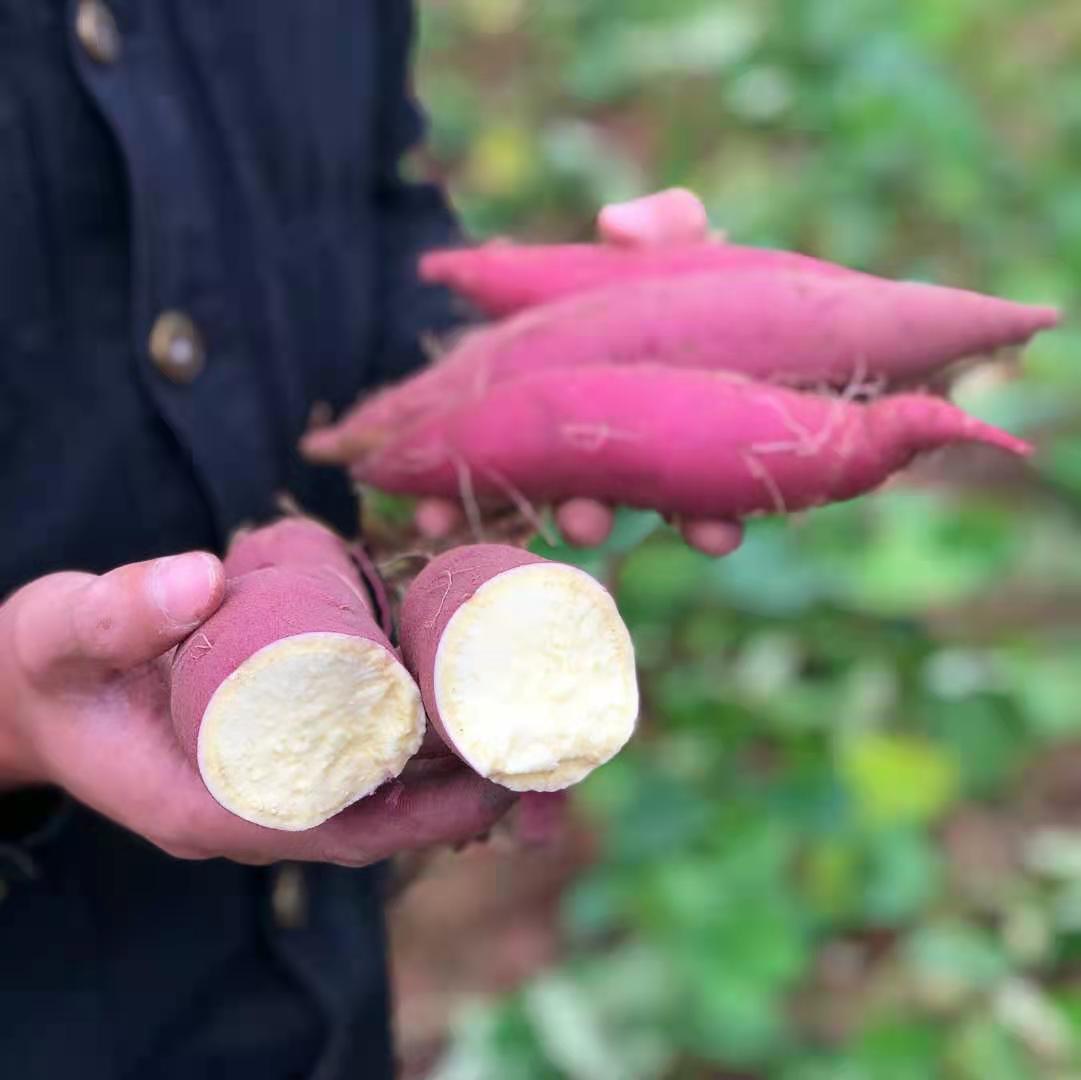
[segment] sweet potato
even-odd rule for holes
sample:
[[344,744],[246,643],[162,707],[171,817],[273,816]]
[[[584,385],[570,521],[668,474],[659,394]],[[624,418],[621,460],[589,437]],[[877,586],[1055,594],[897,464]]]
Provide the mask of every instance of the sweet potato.
[[974,419],[940,398],[919,394],[891,395],[865,405],[842,397],[790,390],[723,373],[640,366],[548,370],[501,383],[453,412],[427,418],[354,466],[355,475],[365,483],[395,493],[546,503],[587,497],[688,518],[736,520],[758,513],[800,509],[854,497],[877,487],[919,453],[957,442],[985,442],[1016,453],[1028,452],[1025,443]]
[[288,520],[238,537],[226,557],[227,591],[222,607],[178,648],[172,671],[172,714],[177,735],[216,801],[242,818],[277,830],[300,830],[314,827],[399,773],[421,744],[425,724],[419,691],[377,623],[345,544],[327,529],[307,520]]
[[423,417],[475,400],[501,382],[535,372],[603,365],[650,365],[737,372],[765,381],[807,386],[879,379],[898,384],[915,382],[961,357],[1024,341],[1058,320],[1054,309],[1017,304],[965,291],[862,277],[832,277],[789,271],[691,274],[666,279],[634,282],[557,301],[469,335],[434,367],[361,403],[338,427],[309,437],[305,448],[314,459],[348,461]]
[[707,272],[795,270],[827,276],[857,276],[860,272],[799,253],[709,241],[650,247],[631,247],[602,244],[524,245],[494,241],[477,247],[432,251],[420,257],[419,277],[429,283],[446,285],[487,316],[502,317],[571,295],[641,280]]
[[559,791],[579,781],[618,752],[633,733],[639,706],[631,639],[608,592],[586,572],[501,545],[475,545],[454,549],[430,563],[410,586],[401,609],[401,638],[403,657],[420,686],[429,719],[451,749],[481,775],[518,792]]
[[[346,544],[333,531],[310,518],[300,517],[286,517],[272,524],[256,529],[243,529],[234,534],[224,560],[227,578],[237,578],[253,571],[272,567],[297,566],[331,568],[352,583],[358,574]],[[361,602],[370,606],[370,600],[356,581],[357,595]]]

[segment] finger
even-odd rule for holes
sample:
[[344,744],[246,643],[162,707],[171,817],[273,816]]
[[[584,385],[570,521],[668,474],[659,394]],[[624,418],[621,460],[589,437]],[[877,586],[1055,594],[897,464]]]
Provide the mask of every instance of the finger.
[[310,431],[301,438],[299,448],[302,456],[310,462],[321,464],[338,464],[346,460],[346,452],[347,440],[340,424]]
[[429,540],[442,540],[460,530],[465,524],[464,512],[459,505],[450,500],[432,497],[419,501],[414,513],[414,524],[420,535]]
[[563,790],[552,792],[530,792],[523,794],[519,803],[516,835],[521,843],[528,846],[548,846],[561,839],[567,820],[569,805],[569,791]]
[[605,242],[623,246],[654,246],[701,242],[709,237],[709,223],[706,210],[699,198],[686,189],[672,188],[661,192],[633,200],[604,207],[598,216],[597,225],[599,234]]
[[744,535],[744,528],[742,523],[719,520],[694,519],[681,522],[678,529],[688,545],[705,554],[715,557],[722,557],[733,553],[741,546]]
[[557,525],[564,540],[572,546],[581,547],[596,547],[607,540],[613,528],[614,518],[612,511],[602,503],[587,498],[578,498],[569,500],[558,507],[555,515]]
[[361,459],[379,446],[386,436],[374,434],[370,429],[352,426],[348,415],[338,423],[309,431],[299,440],[300,455],[313,464],[342,465]]
[[384,859],[397,853],[462,842],[479,836],[498,822],[515,803],[518,795],[480,777],[464,766],[440,769],[440,774],[416,783],[393,783],[362,800],[316,830],[319,859],[346,865],[360,865]]
[[126,671],[161,655],[189,634],[219,606],[224,594],[224,571],[218,559],[208,553],[196,552],[121,567],[101,577],[66,574],[44,579],[25,595],[17,614],[17,643],[20,656],[31,672],[39,677],[72,665],[97,669],[103,673]]
[[173,798],[170,807],[159,807],[158,820],[150,831],[153,842],[178,858],[193,859],[221,857],[257,866],[284,860],[332,863],[351,866],[364,866],[401,853],[445,845],[456,845],[483,835],[505,815],[519,797],[514,793],[480,778],[453,756],[411,762],[406,773],[317,827],[297,832],[272,829],[246,821],[226,810],[211,798],[192,769],[191,780],[200,790],[184,792],[185,798]]
[[158,846],[181,858],[225,857],[246,864],[261,865],[285,860],[329,863],[357,867],[379,862],[398,854],[463,843],[487,833],[511,808],[519,796],[480,777],[462,765],[433,764],[424,780],[394,781],[312,830],[293,832],[274,830],[248,822],[219,807],[208,795],[186,807],[183,821],[167,828],[165,836],[154,838]]

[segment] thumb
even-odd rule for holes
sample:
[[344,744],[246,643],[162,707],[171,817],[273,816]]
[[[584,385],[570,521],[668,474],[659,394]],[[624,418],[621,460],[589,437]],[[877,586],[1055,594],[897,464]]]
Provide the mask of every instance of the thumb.
[[387,432],[379,430],[373,431],[356,421],[353,414],[348,414],[335,423],[308,431],[301,438],[299,444],[300,453],[309,463],[323,465],[345,465],[362,458],[386,442]]
[[31,674],[41,678],[73,666],[106,674],[129,670],[167,652],[217,609],[224,597],[224,572],[220,561],[208,553],[196,552],[123,566],[100,577],[77,574],[60,574],[44,578],[23,591],[17,613],[16,634],[17,653]]
[[709,222],[705,206],[692,192],[681,188],[672,188],[626,202],[606,206],[599,212],[596,227],[602,240],[611,244],[628,247],[653,247],[703,242],[709,237]]
[[345,440],[339,424],[311,430],[303,435],[299,443],[301,454],[310,462],[322,464],[340,464],[345,456]]

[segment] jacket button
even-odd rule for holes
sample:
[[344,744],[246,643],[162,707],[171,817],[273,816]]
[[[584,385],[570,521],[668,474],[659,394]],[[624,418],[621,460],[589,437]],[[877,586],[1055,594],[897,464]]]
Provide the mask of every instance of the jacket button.
[[151,359],[161,374],[174,383],[183,384],[192,382],[205,367],[205,351],[201,335],[190,317],[182,312],[166,311],[159,316],[152,329],[149,341],[149,351]]
[[79,0],[75,25],[76,37],[88,55],[95,61],[101,64],[112,64],[119,59],[122,49],[121,37],[113,14],[102,0]]
[[303,870],[297,864],[288,863],[278,865],[274,870],[270,899],[272,917],[277,926],[284,929],[298,929],[306,926],[308,907],[308,892]]

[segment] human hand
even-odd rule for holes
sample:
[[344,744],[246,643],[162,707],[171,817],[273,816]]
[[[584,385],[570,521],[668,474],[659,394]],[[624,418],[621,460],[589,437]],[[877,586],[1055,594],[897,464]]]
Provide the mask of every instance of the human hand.
[[223,857],[254,865],[294,859],[361,866],[401,852],[466,840],[486,831],[512,804],[514,795],[485,781],[445,754],[417,758],[400,778],[313,830],[291,833],[269,830],[235,817],[214,801],[176,740],[169,711],[169,651],[217,609],[224,595],[224,572],[218,560],[208,554],[192,553],[123,567],[101,577],[76,573],[53,574],[27,585],[0,607],[0,787],[54,783],[87,805],[177,857],[192,859]]
[[[648,247],[701,242],[711,235],[706,209],[697,197],[685,189],[673,188],[634,200],[604,207],[597,217],[597,231],[602,242],[625,247]],[[562,535],[573,546],[594,547],[603,543],[610,534],[614,521],[612,508],[592,499],[572,499],[555,508],[555,519]],[[743,527],[737,522],[718,520],[687,520],[676,523],[688,545],[710,555],[719,557],[735,551],[742,543]],[[415,515],[415,524],[420,533],[430,539],[442,539],[461,529],[465,522],[460,504],[446,499],[430,498],[419,501]]]

